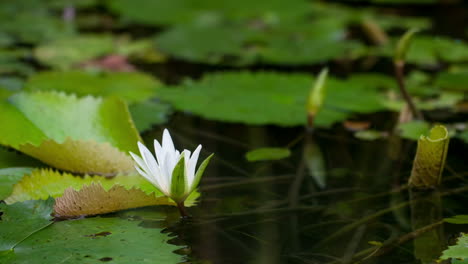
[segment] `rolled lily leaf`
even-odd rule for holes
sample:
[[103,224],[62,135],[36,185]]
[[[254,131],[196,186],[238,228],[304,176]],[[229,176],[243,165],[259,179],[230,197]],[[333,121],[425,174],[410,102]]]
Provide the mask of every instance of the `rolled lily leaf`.
[[428,188],[438,186],[441,179],[441,175],[444,168],[449,142],[449,135],[447,130],[443,125],[438,125],[431,129],[429,136],[421,136],[418,142],[417,152],[413,164],[411,175],[409,179],[409,186],[416,187]]

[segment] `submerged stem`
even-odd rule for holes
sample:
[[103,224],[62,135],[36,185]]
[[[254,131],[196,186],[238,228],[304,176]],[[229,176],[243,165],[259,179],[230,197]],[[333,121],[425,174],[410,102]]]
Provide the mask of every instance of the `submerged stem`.
[[396,79],[400,90],[413,115],[414,116],[418,119],[420,120],[424,120],[424,118],[422,114],[416,107],[406,87],[404,79],[404,61],[395,61],[394,63],[395,73]]
[[184,201],[180,202],[177,202],[177,206],[179,210],[180,214],[182,218],[186,218],[190,217],[190,216],[187,211],[184,204]]

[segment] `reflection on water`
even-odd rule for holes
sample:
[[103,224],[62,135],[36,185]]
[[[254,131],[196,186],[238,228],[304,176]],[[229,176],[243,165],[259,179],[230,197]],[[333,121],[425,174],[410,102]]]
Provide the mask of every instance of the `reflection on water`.
[[[351,133],[339,128],[326,133],[318,131],[312,136],[305,134],[302,128],[254,127],[215,123],[178,115],[170,126],[175,142],[187,149],[201,142],[206,153],[216,153],[216,157],[210,165],[201,185],[202,196],[199,206],[188,209],[195,217],[189,221],[178,222],[176,214],[172,214],[169,231],[175,232],[179,237],[175,243],[188,245],[189,259],[195,263],[352,263],[359,261],[366,263],[432,263],[446,246],[449,238],[462,231],[461,227],[441,223],[442,217],[465,213],[463,206],[468,188],[464,186],[464,175],[456,172],[465,170],[456,153],[464,150],[455,146],[449,151],[448,166],[444,176],[444,186],[439,190],[409,192],[405,185],[410,173],[416,143],[394,139],[367,142],[354,139]],[[243,155],[249,150],[265,146],[290,147],[293,154],[288,158],[280,161],[248,163]],[[149,138],[159,138],[160,129],[145,134]]]

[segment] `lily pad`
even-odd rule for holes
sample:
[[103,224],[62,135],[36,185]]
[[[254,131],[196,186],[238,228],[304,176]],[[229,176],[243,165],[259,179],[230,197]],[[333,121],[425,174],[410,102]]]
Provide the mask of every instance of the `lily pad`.
[[179,263],[183,261],[183,257],[173,252],[180,247],[166,243],[170,238],[168,234],[164,233],[158,228],[146,228],[139,226],[140,221],[131,221],[118,218],[98,218],[92,218],[57,222],[45,229],[30,236],[15,247],[15,251],[5,256],[0,256],[0,262],[7,264],[21,264],[31,263],[32,258],[36,264],[61,263],[99,263],[109,261],[116,264],[131,263]]
[[285,148],[260,148],[247,152],[246,155],[245,154],[246,158],[249,162],[259,161],[272,160],[278,160],[286,158],[290,156],[291,154],[290,150]]
[[44,164],[37,160],[15,150],[3,148],[4,147],[0,147],[0,169],[14,167],[40,167],[45,166]]
[[329,19],[300,26],[296,25],[276,25],[267,30],[248,26],[243,24],[202,26],[198,25],[183,25],[174,27],[159,35],[156,39],[158,46],[162,51],[180,59],[213,64],[221,64],[241,65],[262,62],[277,64],[311,64],[337,58],[361,56],[367,50],[358,42],[345,39],[346,30],[342,26],[342,22]]
[[427,135],[430,130],[430,124],[426,122],[422,121],[414,121],[405,123],[399,125],[400,134],[402,138],[404,138],[414,140],[418,140],[421,136],[422,135]]
[[12,168],[0,169],[0,200],[3,200],[10,195],[13,189],[13,185],[20,181],[23,177],[25,174],[29,174],[32,170],[32,168],[23,168],[17,167],[19,168]]
[[133,163],[131,158],[127,155],[128,151],[137,151],[135,143],[140,140],[124,102],[116,98],[109,98],[105,99],[90,97],[79,98],[55,92],[38,92],[34,93],[20,93],[15,95],[7,102],[0,103],[1,112],[0,123],[4,124],[0,133],[0,144],[6,145],[21,151],[57,168],[76,172],[102,174],[113,174],[124,171],[133,171]]
[[[28,201],[11,205],[0,204],[0,210],[2,213],[0,224],[0,252],[12,250],[20,243],[28,237],[52,224],[52,218],[51,214],[53,209],[54,199],[51,198],[43,201]],[[1,259],[4,254],[0,254],[0,262],[4,263]]]
[[166,123],[171,112],[171,108],[166,104],[160,102],[148,100],[149,101],[140,102],[133,104],[129,106],[129,110],[131,114],[136,127],[140,132],[148,130],[154,125]]
[[462,71],[458,72],[442,72],[437,75],[437,77],[435,81],[435,85],[443,89],[449,90],[460,91],[467,91],[468,89],[468,71]]
[[468,246],[468,235],[466,234],[462,234],[462,235],[458,240],[456,244],[457,245],[450,246],[445,250],[442,253],[441,260],[446,260],[451,258],[452,260],[451,264],[452,263],[467,263],[468,261],[468,252],[466,249]]
[[106,2],[109,8],[113,11],[121,15],[127,21],[136,22],[151,25],[166,25],[197,22],[204,23],[226,19],[238,21],[260,18],[268,18],[276,21],[280,21],[294,17],[303,16],[309,12],[310,8],[310,3],[303,0],[293,0],[286,5],[280,0],[259,0],[254,2],[245,0],[230,2],[224,2],[209,0],[174,0],[170,1],[158,0],[139,0],[137,5],[134,1],[128,0],[111,0]]
[[[407,62],[416,64],[433,66],[445,61],[454,63],[468,61],[468,44],[463,41],[459,40],[441,37],[421,36],[417,35],[412,38],[411,45],[408,50],[406,58]],[[394,54],[395,46],[395,39],[391,44],[387,45],[382,49],[382,53],[387,56],[392,57]]]
[[48,72],[42,72],[32,76],[25,85],[25,90],[30,91],[62,91],[71,94],[76,94],[79,96],[93,95],[98,96],[117,96],[125,100],[129,103],[133,103],[147,100],[152,97],[154,97],[157,90],[161,83],[151,76],[143,73],[133,72],[107,73],[103,73],[80,71],[67,71],[63,72],[53,71]]
[[[8,204],[29,200],[46,199],[49,197],[57,198],[57,203],[60,201],[62,209],[62,216],[65,209],[70,210],[70,205],[67,201],[71,199],[77,204],[84,204],[80,210],[85,210],[89,213],[91,209],[84,205],[91,205],[96,206],[112,195],[113,199],[109,203],[114,206],[102,206],[101,211],[97,211],[93,214],[101,213],[105,211],[123,209],[115,206],[131,206],[124,209],[147,205],[146,203],[153,205],[163,204],[168,205],[174,205],[174,203],[163,196],[163,194],[144,178],[138,175],[120,175],[110,178],[95,176],[78,176],[67,173],[62,173],[49,169],[36,170],[25,176],[15,185],[11,194],[5,201]],[[194,205],[196,200],[199,196],[199,192],[195,192],[187,200],[186,205],[190,206]],[[132,204],[128,203],[133,194],[140,199],[133,200]],[[64,196],[68,197],[61,200],[58,198]],[[82,188],[88,189],[81,193]],[[108,192],[113,189],[111,193]]]
[[156,205],[176,205],[170,199],[165,196],[159,196],[149,195],[137,188],[126,189],[124,186],[115,185],[107,191],[99,184],[92,184],[88,186],[84,186],[81,190],[77,191],[72,188],[68,188],[61,197],[56,199],[56,203],[54,207],[54,211],[57,216],[64,217],[72,217],[92,215],[102,214],[133,208]]
[[57,37],[73,34],[73,29],[66,26],[59,15],[55,15],[49,7],[44,1],[36,0],[17,0],[2,3],[0,7],[0,31],[20,42],[35,43],[56,38]]
[[[310,87],[314,83],[312,78],[307,75],[295,74],[283,74],[271,72],[259,72],[255,73],[241,72],[225,72],[206,75],[199,82],[188,82],[175,87],[163,87],[159,95],[162,100],[172,103],[177,110],[193,113],[208,119],[232,122],[239,122],[258,125],[271,124],[286,126],[304,125],[306,121],[306,102]],[[354,113],[368,113],[387,109],[384,103],[385,95],[379,93],[379,88],[374,85],[362,84],[351,79],[343,81],[329,77],[327,81],[327,96],[321,110],[314,121],[316,126],[327,127],[337,122],[344,120]]]
[[101,35],[97,36],[91,35],[81,35],[62,39],[58,39],[41,45],[37,47],[34,52],[35,57],[41,62],[47,65],[62,69],[67,69],[81,62],[101,56],[112,52],[114,47],[113,39],[111,36]]

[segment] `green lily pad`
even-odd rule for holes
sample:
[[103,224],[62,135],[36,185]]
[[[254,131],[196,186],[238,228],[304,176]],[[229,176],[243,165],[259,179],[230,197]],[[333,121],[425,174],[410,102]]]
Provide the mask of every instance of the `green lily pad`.
[[[0,211],[3,212],[0,223],[0,252],[12,250],[20,243],[35,233],[45,228],[53,223],[51,214],[53,209],[54,199],[51,198],[43,201],[28,201],[11,205],[0,204]],[[5,254],[0,254],[0,262],[4,263],[1,259]]]
[[290,156],[291,154],[290,150],[285,148],[260,148],[247,152],[245,155],[246,159],[250,162],[259,161],[274,160],[278,160],[286,158]]
[[426,122],[422,121],[414,121],[405,123],[399,125],[400,134],[402,138],[414,140],[418,140],[421,136],[422,135],[427,135],[430,130],[430,124]]
[[0,103],[1,114],[0,121],[3,125],[0,131],[0,143],[14,148],[58,168],[76,172],[102,174],[113,174],[124,171],[133,171],[133,162],[127,154],[130,151],[137,152],[136,142],[141,140],[134,126],[124,102],[117,98],[110,98],[104,99],[91,97],[79,98],[55,92],[37,92],[35,93],[20,93],[11,97],[9,101]]
[[468,215],[456,215],[454,216],[449,218],[445,218],[444,221],[448,223],[455,224],[468,224]]
[[52,39],[62,36],[73,34],[73,29],[68,27],[64,23],[60,16],[54,14],[47,4],[40,0],[18,0],[5,2],[0,7],[0,31],[9,36],[21,42],[34,43]]
[[[460,40],[441,37],[434,37],[417,35],[412,38],[411,45],[408,50],[406,58],[406,61],[410,63],[425,65],[437,65],[440,61],[454,62],[452,63],[467,61],[468,59],[468,44]],[[393,58],[395,47],[395,41],[390,44],[385,46],[382,50],[382,54]]]
[[[68,191],[68,196],[74,195],[75,203],[84,203],[83,199],[77,199],[81,194],[79,193],[83,188],[91,186],[97,186],[101,189],[90,193],[90,191],[83,197],[92,201],[87,203],[96,206],[110,195],[106,194],[104,198],[94,197],[109,191],[114,188],[115,193],[120,194],[114,196],[112,200],[112,204],[122,205],[129,200],[132,195],[141,197],[139,200],[134,201],[133,206],[154,205],[162,204],[167,205],[174,205],[174,203],[163,196],[163,194],[144,178],[139,175],[120,175],[110,178],[98,176],[78,176],[67,173],[62,173],[48,169],[35,170],[22,178],[15,184],[11,193],[4,201],[9,204],[30,200],[46,199],[49,197],[57,198],[57,204],[60,198]],[[194,192],[186,201],[186,206],[191,206],[195,204],[196,200],[199,196],[199,192]],[[110,206],[104,206],[106,210],[111,210]],[[124,188],[122,190],[116,189],[116,186]],[[82,210],[90,210],[83,206]],[[69,206],[67,203],[62,206]]]
[[14,167],[38,167],[45,166],[44,164],[37,160],[28,156],[18,152],[15,150],[8,149],[1,147],[0,148],[0,169]]
[[449,90],[460,91],[467,91],[468,89],[468,71],[462,71],[458,72],[442,72],[437,75],[437,77],[435,81],[435,85],[443,89]]
[[169,105],[161,103],[156,101],[152,101],[148,100],[149,101],[140,102],[133,104],[129,106],[129,110],[131,114],[136,127],[140,132],[148,130],[154,125],[166,123],[171,112]]
[[175,0],[171,1],[157,0],[139,0],[137,5],[134,1],[128,0],[111,0],[106,2],[108,7],[113,11],[119,14],[127,21],[136,22],[151,25],[165,25],[185,23],[211,23],[226,19],[237,21],[243,21],[258,18],[262,18],[276,21],[280,21],[303,16],[309,12],[310,8],[310,3],[303,0],[293,0],[286,5],[280,0],[259,0],[255,2],[244,0],[233,2],[224,2],[209,0]]
[[111,36],[101,35],[81,35],[62,39],[57,39],[39,46],[35,48],[34,55],[38,60],[46,65],[62,69],[68,69],[77,64],[112,52],[114,47],[113,39]]
[[53,71],[39,73],[30,77],[25,85],[25,90],[30,91],[62,91],[71,94],[76,94],[79,96],[93,95],[98,96],[117,96],[125,100],[129,103],[133,103],[147,100],[155,96],[156,92],[161,83],[151,76],[142,73],[134,72],[108,73],[103,73],[80,71],[67,71],[63,72]]
[[3,200],[10,195],[13,189],[13,185],[20,181],[23,177],[25,174],[29,174],[32,170],[32,168],[23,168],[17,167],[19,168],[12,168],[0,169],[0,200]]
[[32,258],[36,264],[61,263],[99,263],[109,261],[116,264],[131,263],[179,263],[183,261],[182,256],[174,253],[179,247],[168,243],[170,236],[157,228],[146,228],[139,226],[140,221],[131,221],[118,218],[99,218],[78,219],[77,220],[57,222],[45,229],[32,235],[17,245],[14,251],[6,256],[0,256],[0,262],[7,264],[21,264],[31,263]]
[[28,76],[34,73],[34,68],[22,61],[29,56],[29,51],[24,49],[13,49],[15,50],[0,49],[0,74],[18,74]]
[[456,244],[457,245],[450,246],[445,250],[442,253],[441,260],[446,260],[451,258],[452,260],[451,264],[452,263],[457,263],[461,264],[464,263],[468,263],[468,252],[466,249],[468,246],[468,235],[466,234],[462,234],[462,235],[458,240]]
[[159,35],[156,39],[159,48],[164,52],[175,57],[186,60],[214,64],[221,64],[241,65],[262,62],[277,64],[311,64],[344,57],[358,57],[367,51],[360,43],[350,40],[345,40],[346,31],[342,26],[342,22],[329,19],[298,26],[297,24],[275,25],[267,30],[242,24],[224,25],[184,25],[176,26]]
[[[208,119],[223,121],[262,125],[267,124],[274,124],[284,126],[304,125],[306,121],[306,102],[310,87],[314,82],[310,76],[298,74],[284,74],[269,72],[250,73],[246,72],[225,72],[207,75],[197,82],[187,82],[176,87],[163,87],[160,92],[160,98],[172,104],[178,110],[192,113]],[[369,113],[387,109],[384,103],[385,97],[375,85],[362,84],[352,79],[341,81],[330,77],[327,81],[327,94],[323,107],[316,117],[315,126],[326,127],[344,120],[354,113]]]

